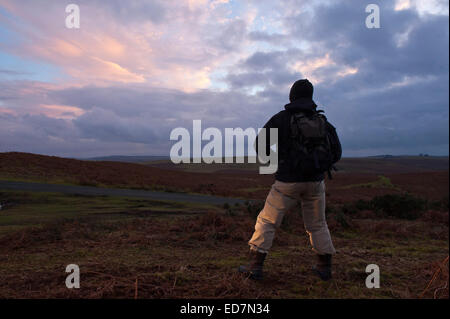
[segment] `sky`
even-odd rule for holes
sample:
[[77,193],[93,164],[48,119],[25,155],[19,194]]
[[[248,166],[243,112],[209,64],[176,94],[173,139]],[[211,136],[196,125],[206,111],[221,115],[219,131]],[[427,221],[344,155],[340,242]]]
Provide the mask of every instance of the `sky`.
[[[174,141],[169,140],[170,132],[178,126],[192,130],[192,121],[201,119],[203,128],[260,128],[288,103],[289,90],[294,81],[307,77],[314,85],[314,99],[338,131],[345,156],[396,155],[426,153],[432,155],[449,155],[449,1],[429,0],[350,0],[248,0],[244,1],[230,0],[71,0],[0,0],[0,152],[15,151],[70,157],[88,157],[114,155],[168,155]],[[80,29],[66,28],[66,6],[72,2],[80,7]],[[380,28],[366,28],[366,8],[372,2],[380,7]]]

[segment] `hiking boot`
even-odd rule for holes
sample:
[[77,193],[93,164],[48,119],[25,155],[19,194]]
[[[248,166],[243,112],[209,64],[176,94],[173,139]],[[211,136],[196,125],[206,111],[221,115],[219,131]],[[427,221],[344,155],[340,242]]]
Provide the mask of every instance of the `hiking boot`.
[[259,252],[256,250],[250,250],[249,264],[246,266],[239,266],[238,271],[239,272],[246,275],[249,278],[255,280],[262,280],[263,278],[263,267],[264,261],[267,255],[267,253],[263,253]]
[[332,273],[331,269],[332,263],[332,255],[330,254],[321,255],[317,254],[317,259],[318,261],[316,265],[312,267],[314,273],[320,277],[323,281],[327,281],[331,279],[332,277]]

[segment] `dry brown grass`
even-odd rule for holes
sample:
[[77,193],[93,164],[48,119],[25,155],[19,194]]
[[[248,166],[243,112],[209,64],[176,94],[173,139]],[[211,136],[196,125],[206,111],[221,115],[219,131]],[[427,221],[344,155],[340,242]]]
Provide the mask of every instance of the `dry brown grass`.
[[[434,271],[432,277],[423,292],[420,294],[420,298],[429,297],[427,298],[442,299],[449,299],[449,255],[442,261],[433,263]],[[429,271],[429,269],[426,270]]]
[[[328,216],[328,223],[338,252],[334,259],[334,280],[327,283],[320,282],[311,275],[310,268],[314,256],[305,233],[301,216],[294,208],[286,217],[276,236],[273,248],[266,261],[266,279],[259,284],[236,274],[236,267],[246,261],[248,240],[252,234],[256,215],[261,207],[229,207],[221,212],[208,211],[203,214],[183,215],[158,213],[150,208],[148,212],[135,214],[130,210],[131,217],[123,220],[95,219],[76,219],[52,222],[11,232],[0,237],[0,298],[289,298],[419,298],[448,298],[448,262],[443,262],[448,253],[448,205],[426,210],[417,220],[383,219],[371,210],[362,210],[353,215],[331,212]],[[55,182],[192,191],[264,199],[274,177],[245,173],[211,174],[193,173],[148,167],[136,164],[108,162],[89,162],[17,153],[0,154],[0,173],[2,177]],[[369,174],[361,175],[343,174],[326,183],[329,207],[394,192],[393,188],[344,187],[374,182],[378,177]],[[391,179],[395,186],[431,200],[441,200],[448,191],[448,172],[401,174]],[[70,290],[65,287],[65,266],[70,263],[80,264],[82,289]],[[382,271],[382,288],[369,290],[365,286],[365,265],[377,263]]]
[[[331,225],[333,238],[338,251],[334,266],[335,279],[329,283],[319,282],[309,271],[313,256],[299,215],[292,211],[288,221],[277,233],[273,249],[266,262],[266,279],[259,284],[236,274],[238,264],[244,263],[247,255],[246,242],[253,232],[254,221],[244,209],[233,214],[211,212],[201,215],[165,218],[161,217],[141,218],[111,223],[75,220],[15,232],[0,238],[0,298],[140,298],[387,298],[417,298],[429,282],[446,246],[448,250],[448,237],[431,244],[422,243],[428,234],[417,233],[417,228],[424,229],[431,224],[419,225],[419,221],[376,221],[371,225],[353,221],[354,229],[343,228],[339,223]],[[370,290],[364,287],[365,265],[375,262],[382,268],[382,289]],[[82,290],[70,290],[65,287],[65,264],[76,263],[80,265]],[[448,270],[443,269],[424,294],[424,298],[441,298],[445,296],[443,284],[448,276]],[[409,251],[412,246],[418,249]]]

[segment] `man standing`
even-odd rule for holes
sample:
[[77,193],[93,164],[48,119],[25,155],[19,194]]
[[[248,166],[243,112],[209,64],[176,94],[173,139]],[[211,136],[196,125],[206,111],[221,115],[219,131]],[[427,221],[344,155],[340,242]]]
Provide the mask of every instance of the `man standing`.
[[[335,251],[325,217],[325,192],[324,173],[328,172],[330,178],[330,171],[335,163],[341,158],[341,146],[335,129],[327,120],[321,111],[316,110],[317,106],[313,100],[313,85],[306,79],[295,81],[290,91],[290,103],[286,105],[284,110],[273,116],[264,127],[268,132],[270,128],[278,128],[279,141],[276,148],[279,160],[278,169],[275,175],[275,181],[265,202],[265,206],[258,216],[255,227],[255,231],[249,242],[250,248],[250,261],[248,265],[239,267],[239,271],[252,279],[259,280],[263,278],[263,263],[272,244],[276,230],[281,224],[284,214],[301,199],[304,224],[313,249],[317,255],[317,263],[313,268],[314,273],[324,280],[331,280],[331,259]],[[266,141],[266,153],[270,152],[270,142]],[[258,144],[256,140],[256,151]]]

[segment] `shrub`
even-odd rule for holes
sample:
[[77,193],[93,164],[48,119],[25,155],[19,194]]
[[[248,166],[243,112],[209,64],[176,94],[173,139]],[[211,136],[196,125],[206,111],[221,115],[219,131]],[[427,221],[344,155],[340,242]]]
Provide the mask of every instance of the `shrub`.
[[346,229],[350,228],[350,222],[348,218],[343,211],[336,211],[338,212],[334,214],[334,218],[339,225]]
[[334,206],[327,204],[325,209],[325,213],[327,217],[328,216],[336,213],[339,209]]
[[246,208],[247,208],[247,212],[250,216],[251,218],[256,219],[258,215],[263,208],[265,203],[264,201],[254,201],[249,203],[248,204]]
[[228,216],[235,216],[239,215],[239,209],[235,207],[231,207],[225,210],[225,215]]
[[354,215],[358,212],[359,209],[357,208],[355,204],[346,203],[342,205],[340,212],[341,213],[347,214]]
[[360,200],[362,199],[358,200],[357,200],[354,205],[357,210],[361,211],[365,210],[369,210],[373,208],[372,207],[370,201]]
[[431,202],[429,206],[429,208],[434,210],[447,211],[448,213],[449,207],[449,197],[447,196],[440,200]]
[[[349,226],[350,217],[355,218],[370,218],[372,210],[378,217],[388,217],[413,220],[421,217],[423,213],[430,205],[426,200],[419,198],[407,193],[402,194],[391,194],[374,197],[371,201],[361,200],[351,203],[346,203],[337,207],[333,206],[327,205],[326,210],[326,215],[333,215],[335,220],[342,226],[345,227]],[[446,204],[445,200],[436,202],[431,205],[442,209]]]
[[405,193],[406,194],[389,194],[381,196],[377,196],[373,198],[370,202],[372,209],[384,215],[391,217],[406,219],[412,220],[420,217],[427,206],[427,201],[409,194]]

